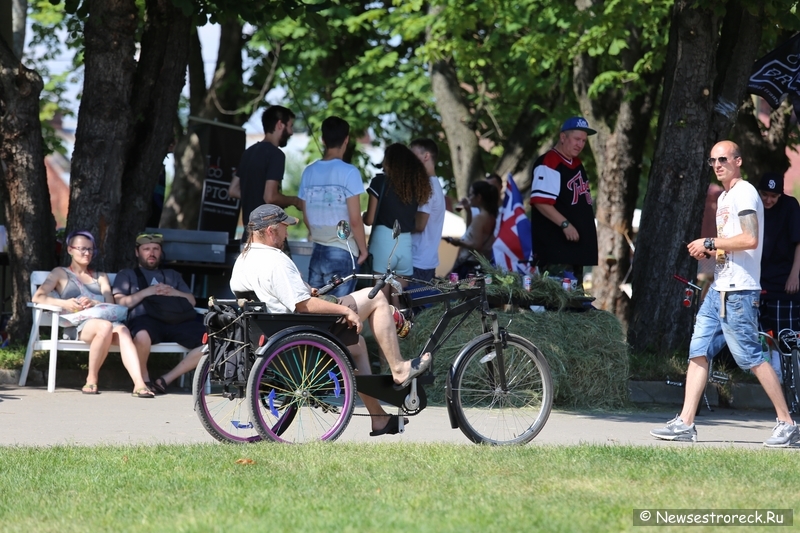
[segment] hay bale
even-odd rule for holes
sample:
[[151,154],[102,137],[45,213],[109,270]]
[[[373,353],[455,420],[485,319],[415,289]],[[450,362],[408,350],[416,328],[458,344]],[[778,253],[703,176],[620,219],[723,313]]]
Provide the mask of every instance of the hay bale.
[[[528,339],[544,354],[551,368],[555,389],[555,405],[564,408],[618,408],[627,404],[627,382],[629,375],[628,347],[620,323],[613,314],[595,309],[584,312],[498,312],[499,323],[509,331]],[[444,344],[434,357],[434,372],[437,378],[434,386],[426,388],[429,403],[444,404],[444,388],[448,370],[460,349],[482,331],[479,312],[473,312]],[[401,341],[401,349],[405,358],[417,357],[443,312],[443,306],[437,306],[418,315],[410,335]]]

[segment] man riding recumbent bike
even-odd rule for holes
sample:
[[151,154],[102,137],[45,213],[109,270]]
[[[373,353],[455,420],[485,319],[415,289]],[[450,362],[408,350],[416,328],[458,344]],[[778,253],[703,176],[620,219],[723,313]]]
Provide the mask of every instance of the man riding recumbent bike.
[[[390,431],[372,431],[376,434],[403,432],[403,417],[416,415],[428,405],[423,386],[435,383],[430,359],[475,309],[481,313],[482,333],[464,346],[451,365],[446,378],[446,404],[452,428],[458,428],[475,443],[510,444],[529,442],[542,430],[552,408],[553,390],[549,367],[541,352],[528,340],[507,332],[498,324],[496,315],[489,310],[483,276],[459,283],[419,281],[394,274],[389,267],[384,274],[357,274],[353,273],[345,278],[335,278],[316,293],[319,297],[354,277],[377,280],[376,286],[369,291],[369,298],[374,298],[386,283],[395,288],[407,309],[443,302],[445,311],[420,352],[430,355],[423,365],[415,358],[420,372],[409,371],[401,383],[392,375],[354,375],[354,358],[349,347],[357,346],[356,333],[339,314],[317,313],[270,313],[266,302],[239,300],[211,300],[207,317],[207,352],[196,369],[193,391],[196,410],[205,428],[217,439],[226,442],[250,442],[264,440],[298,443],[339,438],[353,415],[356,392],[398,408]],[[395,312],[399,330],[409,328],[410,312]],[[343,220],[338,227],[338,237],[347,241],[350,226]],[[403,279],[422,288],[404,290],[397,280]],[[279,245],[281,228],[272,242]],[[400,228],[396,225],[394,235],[396,241]],[[236,294],[252,299],[255,294]]]

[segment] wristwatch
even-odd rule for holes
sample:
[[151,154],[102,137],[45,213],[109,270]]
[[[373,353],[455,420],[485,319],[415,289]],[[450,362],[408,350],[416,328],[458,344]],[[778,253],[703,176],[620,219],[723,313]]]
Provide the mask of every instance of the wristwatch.
[[561,229],[566,229],[570,224],[570,222],[569,221],[565,219],[560,225]]
[[715,242],[713,238],[705,238],[703,246],[707,249],[712,251],[716,249],[715,246]]

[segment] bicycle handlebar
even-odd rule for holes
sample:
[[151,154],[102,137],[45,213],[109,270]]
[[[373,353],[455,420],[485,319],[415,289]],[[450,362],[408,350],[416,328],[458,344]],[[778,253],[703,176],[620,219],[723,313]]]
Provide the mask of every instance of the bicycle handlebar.
[[368,296],[369,299],[373,299],[377,294],[386,284],[386,280],[382,277],[376,284],[369,293]]

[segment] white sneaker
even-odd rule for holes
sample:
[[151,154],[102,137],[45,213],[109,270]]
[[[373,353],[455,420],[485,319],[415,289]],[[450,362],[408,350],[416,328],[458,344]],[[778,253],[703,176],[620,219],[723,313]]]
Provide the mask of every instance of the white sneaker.
[[691,426],[685,425],[679,415],[667,423],[666,427],[651,430],[650,434],[657,438],[665,440],[689,442],[697,442],[697,433],[694,423]]
[[800,432],[796,424],[789,424],[776,418],[776,425],[773,429],[772,436],[763,443],[766,447],[787,447],[799,441],[800,441]]

